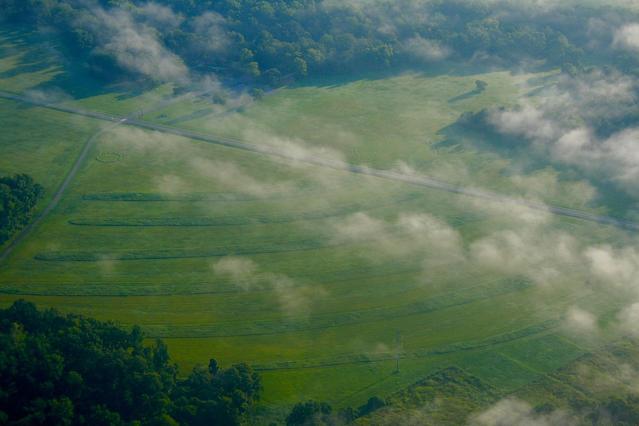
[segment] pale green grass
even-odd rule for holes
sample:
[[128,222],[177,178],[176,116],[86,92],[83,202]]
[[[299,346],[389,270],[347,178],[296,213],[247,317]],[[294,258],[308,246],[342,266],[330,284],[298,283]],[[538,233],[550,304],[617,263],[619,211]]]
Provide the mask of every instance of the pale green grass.
[[[477,112],[487,107],[512,105],[519,97],[552,80],[555,73],[533,74],[513,74],[504,71],[478,75],[462,76],[409,74],[385,78],[370,78],[356,81],[340,80],[314,81],[304,85],[281,89],[238,111],[225,111],[218,106],[207,108],[205,99],[189,99],[146,115],[145,119],[202,132],[233,137],[260,144],[294,141],[310,146],[329,147],[344,157],[348,162],[386,169],[395,168],[402,170],[407,166],[414,170],[452,183],[482,187],[518,196],[534,197],[553,204],[603,211],[589,204],[593,191],[585,181],[561,179],[557,171],[550,168],[539,170],[529,175],[521,175],[511,170],[512,164],[498,154],[475,148],[446,133],[446,129],[455,123],[464,112]],[[476,79],[487,81],[489,87],[482,93],[474,92]],[[449,137],[453,138],[451,148],[438,145]]]
[[[18,93],[32,89],[55,78],[64,72],[63,67],[54,58],[41,37],[21,31],[13,27],[0,28],[0,89]],[[37,39],[39,43],[34,43]]]
[[101,123],[91,119],[74,116],[42,108],[38,108],[7,100],[0,100],[0,128],[5,129],[0,135],[0,175],[10,175],[18,173],[28,173],[45,188],[45,200],[39,204],[40,208],[48,202],[75,160],[87,139],[100,128]]
[[63,105],[73,106],[94,111],[98,111],[121,116],[125,116],[134,113],[141,113],[146,109],[152,109],[159,103],[171,98],[173,94],[173,85],[169,84],[154,86],[143,87],[142,89],[136,88],[133,84],[129,86],[122,85],[111,87],[107,93],[99,94],[82,99],[66,101]]
[[[386,396],[445,366],[461,365],[505,391],[514,389],[570,361],[582,348],[556,336],[560,327],[535,329],[549,321],[559,324],[567,309],[577,303],[595,307],[597,312],[613,312],[619,301],[600,297],[585,285],[579,265],[567,265],[561,282],[553,289],[537,286],[518,276],[450,262],[425,269],[424,260],[437,253],[437,247],[421,246],[398,255],[379,240],[352,241],[341,239],[338,225],[358,211],[385,223],[395,223],[402,213],[429,214],[458,231],[465,245],[506,227],[499,206],[483,209],[467,197],[318,167],[288,163],[260,155],[127,127],[118,127],[102,135],[59,206],[14,253],[0,271],[0,306],[24,296],[42,306],[143,327],[150,337],[165,337],[172,355],[183,371],[214,356],[224,365],[244,361],[264,368],[265,405],[280,409],[305,398],[326,400],[337,405],[359,405],[372,395]],[[556,170],[548,169],[516,181],[503,175],[510,162],[486,151],[438,149],[444,130],[464,112],[515,102],[532,76],[500,72],[471,76],[428,76],[416,74],[356,81],[314,83],[281,90],[241,110],[227,111],[202,99],[188,98],[146,117],[175,126],[245,138],[255,143],[272,143],[274,138],[333,148],[351,162],[391,169],[401,160],[421,172],[452,181],[523,195],[533,188],[553,187],[551,192],[540,191],[539,198],[580,206],[586,202],[582,182],[558,182]],[[67,115],[1,101],[0,118],[5,132],[0,144],[0,172],[28,172],[47,186],[48,194],[57,185],[87,137],[99,128],[95,123]],[[69,102],[88,108],[119,114],[148,109],[171,94],[172,87],[160,86],[128,95],[117,88],[89,91]],[[548,226],[590,243],[622,243],[631,238],[620,230],[566,218],[554,218]],[[216,273],[216,263],[225,255],[239,254],[255,263],[260,278],[243,286],[241,280]],[[42,84],[43,71],[24,71],[0,81],[0,88],[19,91]],[[14,47],[0,61],[5,70],[15,69],[24,54],[18,40],[8,41],[6,33],[4,45]],[[394,362],[386,358],[395,351],[397,331],[402,334],[401,372],[393,375]],[[449,101],[472,90],[476,79],[488,81],[486,92],[456,101]],[[508,374],[494,375],[502,358]],[[116,223],[157,226],[101,226]],[[180,226],[205,222],[218,226]]]

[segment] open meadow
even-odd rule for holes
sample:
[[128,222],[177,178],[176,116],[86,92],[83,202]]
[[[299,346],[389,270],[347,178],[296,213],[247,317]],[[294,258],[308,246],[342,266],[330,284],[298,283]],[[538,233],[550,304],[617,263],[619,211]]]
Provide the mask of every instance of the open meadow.
[[[617,336],[605,327],[624,301],[620,293],[607,292],[583,270],[581,260],[564,252],[588,253],[594,247],[622,244],[635,236],[616,227],[491,200],[308,163],[307,158],[324,158],[343,164],[428,176],[453,184],[605,215],[612,210],[594,198],[590,183],[551,167],[525,171],[504,155],[458,137],[451,129],[463,113],[512,104],[557,78],[556,70],[531,75],[497,71],[461,74],[452,65],[432,75],[419,73],[328,81],[310,80],[269,93],[257,100],[242,98],[215,99],[205,92],[175,95],[171,86],[97,88],[80,70],[70,70],[31,35],[7,29],[0,32],[0,91],[44,99],[58,105],[126,117],[207,135],[233,138],[286,153],[284,157],[243,150],[119,122],[107,121],[4,98],[0,100],[0,174],[29,173],[47,190],[39,210],[48,204],[90,138],[89,152],[57,205],[0,266],[0,304],[5,306],[22,297],[43,306],[142,327],[149,339],[162,337],[183,372],[214,357],[223,365],[246,361],[261,373],[264,385],[263,409],[284,412],[295,402],[312,398],[339,406],[359,406],[372,396],[388,397],[444,369],[457,368],[477,378],[496,395],[508,395],[554,372]],[[600,316],[603,331],[595,341],[568,332],[570,312],[576,305]],[[78,91],[53,92],[50,87],[70,85],[70,79],[79,83]],[[476,80],[487,82],[486,91],[475,92]]]

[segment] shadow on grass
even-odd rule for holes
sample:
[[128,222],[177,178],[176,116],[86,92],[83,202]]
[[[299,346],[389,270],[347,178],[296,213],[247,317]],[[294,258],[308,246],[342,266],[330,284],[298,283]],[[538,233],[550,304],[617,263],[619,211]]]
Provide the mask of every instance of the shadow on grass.
[[455,103],[471,98],[480,94],[484,92],[484,90],[476,88],[476,89],[470,91],[457,96],[449,99],[447,103]]
[[[507,64],[500,66],[493,63],[471,63],[461,60],[455,61],[445,61],[425,66],[399,65],[391,69],[380,69],[364,71],[356,69],[345,69],[340,72],[333,72],[303,79],[287,86],[293,88],[315,87],[320,88],[334,88],[360,81],[376,81],[409,74],[416,75],[428,78],[444,76],[459,77],[464,77],[503,71],[515,72],[512,67]],[[551,71],[555,68],[547,65],[538,65],[525,70],[525,72],[535,73]],[[474,90],[460,96],[466,96],[470,97],[479,94]]]
[[51,78],[30,88],[29,91],[47,94],[57,94],[63,96],[53,96],[52,102],[67,100],[71,98],[77,100],[112,93],[117,93],[116,100],[124,100],[136,97],[156,87],[156,83],[141,79],[129,79],[125,81],[116,81],[108,82],[94,74],[93,70],[76,52],[72,52],[58,37],[34,31],[14,27],[0,30],[0,55],[7,57],[13,55],[20,55],[17,64],[13,67],[0,73],[0,79],[14,77],[21,74],[42,72],[52,74]]
[[487,112],[483,110],[475,114],[468,113],[463,115],[454,123],[442,129],[439,134],[443,136],[442,141],[434,145],[435,148],[451,151],[465,149],[472,149],[483,152],[490,152],[509,162],[512,166],[502,171],[503,176],[511,175],[514,171],[526,175],[531,175],[551,167],[558,172],[558,179],[565,182],[586,181],[596,189],[595,197],[588,203],[588,207],[595,208],[605,207],[607,215],[621,219],[635,220],[639,212],[638,208],[639,203],[604,176],[593,176],[573,167],[554,163],[544,154],[535,150],[529,143],[518,138],[501,134],[488,123]]

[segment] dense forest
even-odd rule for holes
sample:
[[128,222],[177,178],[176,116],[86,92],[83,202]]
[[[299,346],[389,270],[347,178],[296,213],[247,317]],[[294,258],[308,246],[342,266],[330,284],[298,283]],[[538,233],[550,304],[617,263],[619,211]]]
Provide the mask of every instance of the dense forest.
[[[224,369],[212,358],[207,366],[197,365],[187,377],[180,377],[176,364],[171,361],[166,345],[160,339],[146,345],[144,335],[138,327],[126,330],[110,322],[103,322],[75,315],[64,315],[54,310],[39,310],[32,303],[20,300],[7,309],[0,309],[0,425],[155,425],[236,425],[246,421],[248,413],[259,399],[262,390],[260,376],[246,364],[238,364]],[[286,420],[287,425],[325,424],[330,425],[347,424],[386,405],[380,398],[372,397],[361,407],[334,411],[329,404],[312,401],[295,404]]]
[[0,177],[0,245],[8,240],[15,232],[28,223],[32,216],[33,210],[38,200],[41,198],[44,191],[43,187],[35,182],[30,176],[24,174],[20,174],[12,177]]
[[576,5],[537,11],[534,21],[514,3],[503,1],[500,7],[461,0],[373,2],[318,0],[224,0],[220,1],[160,0],[153,2],[138,0],[0,0],[0,10],[7,21],[55,32],[60,35],[71,52],[85,60],[96,74],[113,80],[123,72],[143,74],[156,80],[187,80],[194,75],[213,74],[235,80],[273,86],[305,76],[352,73],[361,70],[398,69],[412,67],[425,67],[442,60],[463,60],[485,65],[513,66],[522,64],[561,67],[568,72],[574,72],[584,65],[603,59],[629,70],[637,69],[637,58],[622,50],[597,49],[592,43],[593,22],[611,26],[620,25],[633,18],[630,14],[608,7],[593,9]]
[[152,345],[145,345],[141,331],[137,328],[127,331],[112,324],[72,315],[62,315],[52,310],[39,311],[32,303],[17,301],[8,309],[0,311],[0,424],[19,425],[173,425],[177,424],[200,425],[236,425],[259,396],[261,387],[259,376],[246,365],[240,364],[222,370],[213,359],[207,366],[197,366],[186,378],[179,378],[176,366],[171,361],[164,343],[158,340]]

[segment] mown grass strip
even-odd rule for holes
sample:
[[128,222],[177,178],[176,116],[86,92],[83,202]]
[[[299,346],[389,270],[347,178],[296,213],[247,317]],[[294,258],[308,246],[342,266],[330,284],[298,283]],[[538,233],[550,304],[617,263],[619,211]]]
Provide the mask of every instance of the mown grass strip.
[[326,329],[369,322],[380,321],[415,315],[424,314],[452,307],[464,305],[510,293],[522,291],[532,286],[530,281],[519,278],[505,280],[496,286],[481,286],[460,290],[419,302],[390,308],[381,307],[370,309],[346,312],[339,312],[312,316],[305,319],[294,320],[285,318],[274,320],[255,320],[248,322],[240,322],[178,326],[162,325],[147,325],[143,327],[150,336],[169,338],[226,337],[267,335]]
[[119,219],[105,218],[75,219],[69,220],[69,224],[77,226],[110,227],[203,227],[232,226],[285,223],[300,221],[321,220],[357,212],[362,210],[362,206],[351,206],[351,207],[326,211],[308,212],[296,214],[271,216],[267,215],[235,216],[205,217],[178,217],[156,218],[123,218]]
[[499,335],[486,339],[474,341],[467,341],[449,345],[433,349],[426,349],[417,351],[413,354],[417,357],[422,357],[434,355],[440,355],[463,351],[479,349],[516,340],[536,334],[538,334],[557,327],[561,321],[553,319],[528,327]]
[[[119,281],[115,285],[110,281],[78,282],[56,282],[54,287],[50,282],[23,282],[19,284],[12,284],[8,283],[0,285],[0,294],[11,295],[38,296],[63,296],[130,297],[190,295],[223,294],[230,294],[247,293],[246,289],[239,288],[233,282],[208,281],[151,282],[137,281],[133,282]],[[304,274],[296,274],[294,278],[325,286],[339,285],[357,280],[367,280],[379,278],[390,278],[400,275],[420,272],[422,267],[393,263],[344,268],[326,272],[319,276],[314,271]],[[272,290],[260,289],[251,289],[250,293],[259,292],[267,292]],[[412,288],[412,284],[406,282],[405,287]]]
[[[86,194],[82,196],[82,201],[111,202],[204,202],[208,201],[212,202],[237,201],[261,201],[265,199],[247,194],[231,193],[195,193],[173,194],[130,192],[115,192],[113,193],[104,193]],[[281,194],[283,195],[272,195],[268,198],[289,198],[293,196]],[[297,196],[307,195],[307,193],[298,193]]]
[[35,255],[34,259],[41,261],[54,262],[96,262],[110,260],[124,261],[182,259],[217,257],[239,255],[251,255],[286,252],[314,250],[324,248],[337,247],[341,244],[333,244],[315,239],[310,239],[292,242],[272,243],[261,245],[255,245],[248,247],[241,245],[209,249],[176,249],[154,250],[142,250],[118,252],[58,251],[42,252]]
[[[268,215],[264,214],[252,215],[234,215],[211,217],[162,217],[114,218],[78,218],[69,220],[68,223],[75,226],[112,227],[201,227],[234,226],[287,223],[297,221],[304,221],[319,220],[342,216],[376,208],[381,208],[411,200],[416,196],[412,194],[404,197],[398,197],[390,202],[378,203],[357,203],[330,209],[288,214]],[[482,220],[478,215],[463,215],[451,219],[451,225],[460,226],[466,223]]]
[[485,348],[518,340],[545,332],[557,327],[559,324],[559,320],[549,320],[542,323],[523,328],[515,331],[494,336],[485,339],[448,345],[436,348],[425,348],[410,352],[399,353],[395,352],[377,353],[357,353],[345,354],[329,358],[311,359],[292,361],[284,361],[273,363],[252,365],[255,370],[262,371],[289,370],[294,369],[324,368],[350,364],[373,363],[398,359],[406,359],[423,358],[427,357]]

